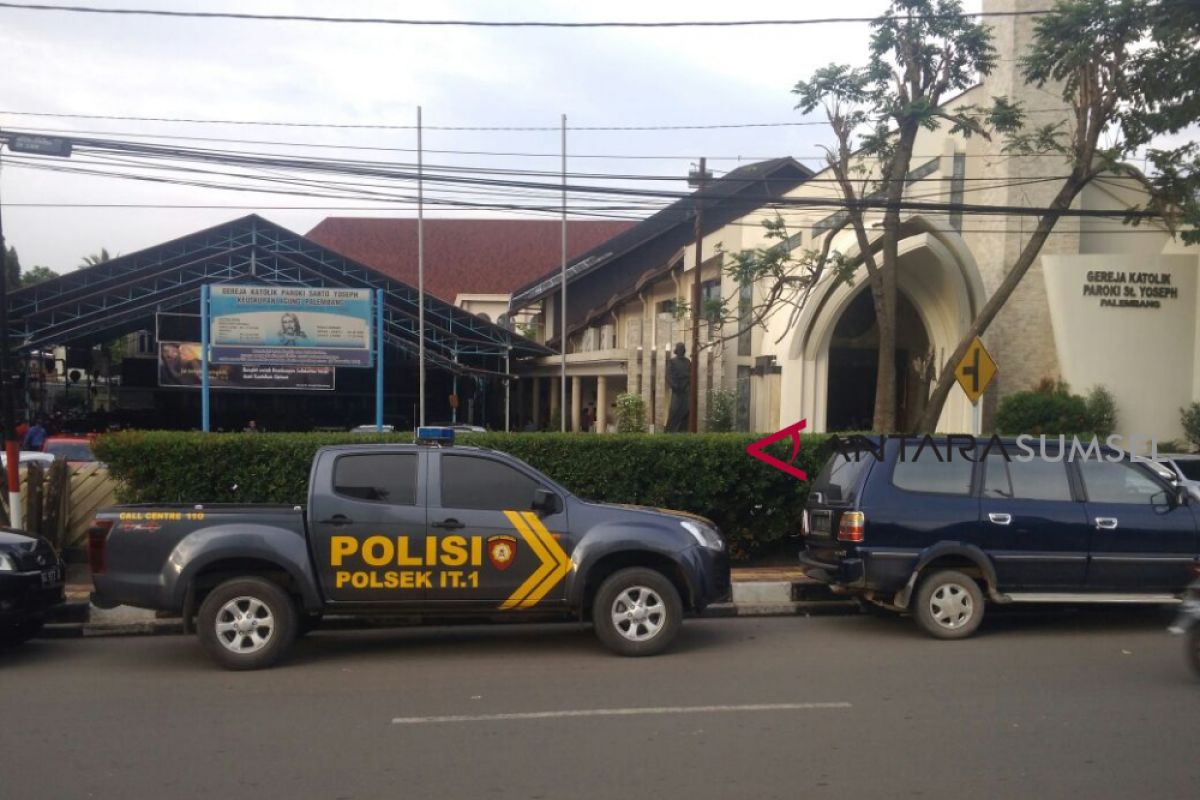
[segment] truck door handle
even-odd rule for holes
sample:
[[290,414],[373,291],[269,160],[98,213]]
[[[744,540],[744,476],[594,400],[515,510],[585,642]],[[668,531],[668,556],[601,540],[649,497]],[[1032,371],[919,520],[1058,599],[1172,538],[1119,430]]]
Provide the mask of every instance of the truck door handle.
[[1094,520],[1095,524],[1098,529],[1109,530],[1115,530],[1118,526],[1118,519],[1114,517],[1096,517]]
[[1005,513],[993,513],[988,514],[989,521],[998,525],[1004,525],[1006,526],[1010,524],[1012,519],[1011,514]]
[[448,518],[439,522],[432,522],[430,527],[451,530],[465,527],[465,524],[460,522],[456,519],[452,518]]
[[354,521],[342,514],[336,514],[327,519],[320,520],[320,524],[324,524],[334,526],[343,526],[351,524]]

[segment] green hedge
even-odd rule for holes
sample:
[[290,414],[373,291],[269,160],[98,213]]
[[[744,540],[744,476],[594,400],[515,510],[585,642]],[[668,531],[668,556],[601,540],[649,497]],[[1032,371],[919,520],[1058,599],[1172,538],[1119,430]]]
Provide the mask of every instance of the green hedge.
[[1029,434],[1033,435],[1046,434],[1084,435],[1093,433],[1098,427],[1089,414],[1087,399],[1071,394],[1067,385],[1061,382],[1044,381],[1035,389],[1013,393],[1003,398],[1000,402],[995,421],[997,433],[1008,435]]
[[[599,501],[655,506],[695,512],[715,521],[729,539],[734,557],[744,557],[798,531],[807,485],[749,456],[744,448],[757,437],[745,434],[657,435],[624,434],[606,435],[537,433],[492,433],[464,436],[460,442],[508,452],[542,471],[581,497]],[[127,502],[238,502],[305,503],[310,460],[318,448],[330,444],[411,441],[409,435],[295,434],[209,434],[155,431],[119,433],[100,437],[94,449],[120,483],[120,498]],[[813,477],[820,466],[824,436],[805,435],[795,465]],[[790,445],[785,440],[769,450],[785,461],[790,455]]]

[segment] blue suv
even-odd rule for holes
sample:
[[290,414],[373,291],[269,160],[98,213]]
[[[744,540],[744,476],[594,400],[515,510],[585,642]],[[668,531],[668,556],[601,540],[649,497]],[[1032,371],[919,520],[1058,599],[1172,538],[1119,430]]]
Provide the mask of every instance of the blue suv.
[[1086,452],[1059,437],[1034,441],[949,437],[861,439],[858,448],[837,447],[812,486],[804,518],[801,562],[807,574],[841,592],[892,610],[911,612],[921,627],[936,638],[955,639],[971,636],[983,619],[986,603],[1177,603],[1199,560],[1197,500],[1147,464],[1102,447]]

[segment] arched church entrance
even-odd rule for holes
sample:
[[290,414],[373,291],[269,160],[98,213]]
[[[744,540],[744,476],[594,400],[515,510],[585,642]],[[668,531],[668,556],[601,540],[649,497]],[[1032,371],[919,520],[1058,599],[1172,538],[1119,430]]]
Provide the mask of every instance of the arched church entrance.
[[[871,430],[876,388],[879,341],[879,328],[870,291],[864,286],[845,308],[835,326],[829,346],[826,409],[826,429],[830,431]],[[919,419],[928,396],[932,362],[930,336],[912,301],[902,290],[897,300],[896,353],[896,386],[895,409],[898,430],[909,430]]]

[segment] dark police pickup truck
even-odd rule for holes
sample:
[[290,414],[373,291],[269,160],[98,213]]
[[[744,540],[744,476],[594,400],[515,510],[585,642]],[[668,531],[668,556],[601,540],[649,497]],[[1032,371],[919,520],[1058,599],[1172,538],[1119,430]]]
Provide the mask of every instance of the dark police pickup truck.
[[330,447],[319,450],[312,465],[307,507],[234,505],[126,505],[103,510],[88,534],[97,606],[127,605],[181,613],[217,662],[230,669],[256,669],[275,663],[295,637],[327,614],[440,617],[467,616],[590,618],[601,641],[618,654],[635,656],[659,653],[672,642],[685,611],[698,613],[730,592],[726,547],[717,529],[705,519],[671,512],[590,503],[576,497],[518,459],[502,453],[469,447],[371,444]]
[[1060,450],[1058,437],[1023,447],[1019,440],[978,441],[965,446],[943,438],[909,439],[892,439],[854,451],[835,451],[810,489],[800,560],[808,575],[883,608],[911,611],[922,628],[937,638],[964,638],[975,631],[983,618],[985,600],[998,604],[1026,602],[1177,603],[1199,561],[1198,500],[1143,461],[1132,460],[1108,449],[1095,448],[1083,459],[1074,447]]

